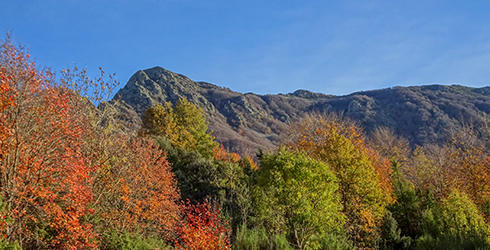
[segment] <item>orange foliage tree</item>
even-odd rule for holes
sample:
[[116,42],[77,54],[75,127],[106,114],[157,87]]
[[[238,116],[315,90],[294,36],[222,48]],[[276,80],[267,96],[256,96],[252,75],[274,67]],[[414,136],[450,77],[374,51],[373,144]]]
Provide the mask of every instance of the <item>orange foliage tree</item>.
[[465,192],[472,200],[476,205],[482,205],[490,200],[490,156],[485,155],[482,149],[476,148],[472,148],[462,149],[460,148],[453,154],[457,161],[455,172],[457,173],[456,183],[455,183],[459,190]]
[[377,229],[381,222],[387,205],[393,202],[393,190],[390,178],[390,163],[367,145],[360,129],[347,121],[335,116],[326,117],[318,116],[308,116],[301,121],[292,125],[288,134],[285,145],[289,150],[301,152],[327,164],[331,166],[339,181],[339,191],[344,212],[347,216],[347,222],[346,226],[354,242],[361,247],[369,247],[374,245],[376,240],[379,236]]
[[213,151],[213,158],[219,161],[232,163],[236,163],[242,158],[236,153],[230,153],[226,151],[223,145],[213,148],[212,153]]
[[470,199],[477,205],[483,205],[490,197],[490,159],[485,153],[484,148],[473,145],[468,145],[456,140],[444,146],[430,145],[417,148],[414,153],[408,173],[415,185],[423,191],[430,192],[439,200],[446,199],[452,190],[457,189],[467,194]]
[[181,204],[181,208],[184,218],[177,227],[176,231],[179,236],[179,240],[175,242],[177,249],[196,250],[210,250],[231,249],[228,237],[229,232],[221,221],[219,207],[217,206],[213,206],[206,201],[193,205],[188,201],[185,203]]
[[115,230],[119,233],[125,231],[139,234],[144,236],[155,235],[166,237],[173,229],[179,217],[179,208],[177,204],[179,197],[175,179],[165,155],[152,141],[139,138],[131,139],[122,135],[119,140],[114,143],[114,150],[105,153],[107,157],[100,157],[105,160],[97,173],[95,191],[97,197],[96,210],[102,221],[102,227],[100,231]]
[[80,96],[56,83],[51,72],[36,69],[35,63],[29,59],[29,55],[24,50],[13,45],[8,37],[1,45],[0,58],[1,93],[0,154],[0,193],[5,204],[5,210],[2,215],[6,219],[0,230],[9,242],[17,242],[22,248],[43,247],[67,249],[84,248],[96,248],[96,237],[91,225],[83,219],[92,212],[89,205],[92,200],[91,177],[97,166],[91,166],[83,153],[85,147],[82,138],[86,137],[90,126],[87,120],[78,108],[84,103]]
[[2,155],[2,149],[3,141],[7,139],[9,130],[5,126],[4,122],[7,116],[2,111],[9,107],[13,105],[15,96],[12,96],[16,93],[12,89],[12,87],[9,82],[9,77],[7,77],[6,71],[5,67],[1,66],[0,69],[0,155]]
[[11,95],[15,93],[13,93],[11,87],[9,83],[9,79],[6,74],[6,68],[2,66],[0,69],[0,112],[12,105],[14,101],[14,97]]

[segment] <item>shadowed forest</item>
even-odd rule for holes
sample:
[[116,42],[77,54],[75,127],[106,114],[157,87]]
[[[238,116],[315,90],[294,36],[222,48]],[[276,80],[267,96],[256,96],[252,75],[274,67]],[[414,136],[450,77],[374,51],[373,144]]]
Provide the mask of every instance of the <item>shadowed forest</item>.
[[336,114],[308,115],[290,125],[287,133],[277,149],[266,151],[259,150],[253,155],[240,155],[229,152],[215,141],[209,130],[203,111],[184,98],[174,104],[156,105],[145,110],[140,129],[135,133],[118,119],[118,110],[108,104],[117,85],[112,76],[101,71],[97,77],[91,79],[84,69],[64,69],[59,77],[48,69],[40,69],[21,46],[14,45],[8,37],[0,45],[0,249],[286,249],[490,249],[490,162],[488,146],[490,127],[469,125],[452,133],[449,140],[441,144],[412,148],[408,140],[396,135],[390,129],[379,127],[367,138],[355,122]]

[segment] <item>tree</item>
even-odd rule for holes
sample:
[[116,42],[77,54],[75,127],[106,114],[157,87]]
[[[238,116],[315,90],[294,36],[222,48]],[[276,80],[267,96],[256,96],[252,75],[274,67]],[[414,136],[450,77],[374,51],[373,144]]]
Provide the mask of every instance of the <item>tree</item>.
[[488,249],[490,246],[490,227],[485,221],[483,216],[476,206],[466,194],[455,189],[449,193],[448,197],[443,199],[440,205],[428,210],[424,212],[423,231],[422,235],[417,241],[417,245],[419,249]]
[[202,109],[189,102],[185,98],[178,101],[173,108],[170,102],[166,102],[164,106],[158,105],[149,108],[145,111],[142,128],[140,134],[166,137],[173,147],[183,149],[187,151],[194,151],[199,152],[204,158],[211,158],[213,154],[213,149],[217,147],[217,143],[213,141],[214,137],[207,133],[208,128],[208,124],[205,119]]
[[457,189],[466,193],[476,204],[481,205],[490,197],[490,160],[485,154],[483,148],[476,147],[472,145],[467,145],[460,141],[454,141],[442,146],[432,145],[417,148],[414,152],[408,173],[415,185],[424,191],[429,191],[433,193],[438,201],[448,197],[448,195],[452,189]]
[[179,196],[173,173],[164,153],[150,140],[145,140],[138,138],[130,138],[122,135],[119,141],[113,143],[119,146],[111,152],[112,157],[105,161],[97,173],[96,179],[95,192],[97,196],[96,215],[102,220],[99,231],[103,232],[114,230],[118,233],[134,233],[146,237],[155,235],[164,238],[168,237],[179,217],[179,209],[177,203]]
[[302,121],[292,124],[286,138],[285,147],[294,152],[300,152],[324,163],[330,166],[339,181],[339,192],[344,214],[347,216],[347,228],[352,238],[359,247],[373,247],[379,235],[377,230],[385,213],[386,206],[393,202],[393,190],[390,178],[390,163],[366,145],[364,138],[359,128],[345,120],[338,117],[307,116]]
[[202,202],[209,198],[215,199],[219,196],[220,189],[217,184],[218,182],[218,168],[213,159],[204,158],[202,155],[195,151],[187,151],[181,148],[174,148],[167,139],[166,137],[158,136],[153,136],[153,138],[160,149],[167,153],[167,157],[172,166],[172,170],[175,174],[182,199],[185,200],[189,199],[192,202]]
[[452,155],[455,162],[452,176],[456,188],[468,195],[473,202],[481,206],[483,204],[490,198],[490,160],[482,148],[471,147],[465,148],[458,147]]
[[174,110],[177,117],[177,124],[186,129],[191,133],[193,138],[196,140],[196,144],[194,150],[198,151],[202,156],[208,158],[212,156],[213,149],[219,145],[213,141],[214,137],[208,132],[208,123],[204,114],[203,110],[192,103],[188,102],[186,98],[181,98],[175,106]]
[[9,81],[9,77],[7,77],[7,73],[5,67],[2,66],[0,69],[0,156],[3,156],[2,150],[4,150],[5,143],[9,136],[9,130],[4,123],[7,117],[3,111],[14,104],[15,98],[14,94],[15,94]]
[[185,149],[194,147],[196,143],[190,132],[178,125],[176,116],[173,110],[171,103],[167,102],[164,106],[158,105],[158,104],[153,107],[148,108],[145,112],[143,119],[142,127],[139,134],[147,135],[162,136],[168,139],[172,146],[174,146]]
[[202,203],[198,203],[194,205],[188,201],[185,203],[181,204],[181,207],[184,218],[177,227],[177,233],[179,236],[179,240],[175,242],[177,249],[200,250],[214,250],[231,249],[228,237],[228,231],[225,224],[221,221],[219,207],[211,205],[206,201]]
[[403,167],[407,164],[410,156],[411,152],[409,141],[405,138],[398,136],[390,129],[386,127],[377,127],[372,133],[369,139],[369,142],[373,149],[381,155],[391,161],[395,161]]
[[409,249],[413,240],[409,237],[405,236],[401,237],[401,231],[398,227],[397,221],[393,218],[391,212],[387,211],[383,219],[383,222],[381,226],[381,240],[380,249],[390,250],[401,249]]
[[1,67],[0,70],[0,112],[13,105],[15,97],[11,95],[14,94],[9,83],[9,79],[7,76],[5,67]]
[[306,249],[318,247],[319,241],[324,235],[341,232],[345,219],[341,212],[342,208],[337,190],[339,186],[336,177],[328,165],[309,158],[299,153],[290,153],[282,148],[277,153],[264,155],[260,163],[260,167],[257,172],[256,184],[253,192],[256,206],[258,223],[267,229],[270,234],[275,235],[285,234],[298,249]]
[[397,222],[402,234],[412,238],[416,238],[419,231],[419,226],[421,222],[422,212],[424,208],[422,202],[420,195],[416,190],[412,183],[405,178],[402,173],[397,162],[393,162],[392,180],[394,189],[394,193],[396,198],[396,203],[390,204],[388,208],[393,217]]
[[90,164],[84,153],[85,146],[82,139],[87,136],[90,124],[79,108],[87,104],[82,98],[62,84],[57,83],[50,71],[36,69],[35,63],[29,59],[29,55],[23,49],[13,46],[8,38],[1,45],[0,59],[2,94],[2,104],[0,130],[2,134],[0,142],[0,192],[6,205],[6,211],[1,215],[10,218],[0,229],[9,242],[18,242],[22,248],[46,247],[53,248],[94,248],[96,244],[96,236],[91,225],[83,219],[93,212],[89,205],[92,200],[91,175],[96,171],[96,167]]

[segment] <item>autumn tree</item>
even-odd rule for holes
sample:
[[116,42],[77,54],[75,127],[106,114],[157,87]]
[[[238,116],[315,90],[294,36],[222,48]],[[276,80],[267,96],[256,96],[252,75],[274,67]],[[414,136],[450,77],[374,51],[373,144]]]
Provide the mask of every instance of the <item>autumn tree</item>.
[[153,107],[148,108],[145,112],[142,123],[142,127],[139,134],[145,135],[149,135],[160,136],[164,137],[173,145],[180,145],[177,147],[185,148],[189,148],[193,147],[196,143],[190,132],[185,129],[177,125],[177,119],[172,106],[170,102],[166,102],[163,106],[158,104]]
[[83,219],[93,211],[89,205],[92,200],[91,175],[96,171],[96,167],[89,164],[84,152],[85,147],[82,138],[86,137],[90,124],[79,108],[87,104],[81,97],[61,84],[57,83],[50,71],[37,69],[34,62],[29,59],[29,55],[20,47],[13,46],[8,37],[1,45],[0,58],[2,97],[0,155],[0,192],[6,205],[3,216],[9,218],[0,229],[9,242],[18,242],[22,248],[94,248],[96,244],[96,236],[91,225]]
[[5,68],[3,65],[0,69],[0,112],[13,105],[15,92],[12,91],[12,87],[9,82],[9,77],[7,77],[7,73]]
[[339,182],[339,191],[344,213],[347,217],[347,228],[356,244],[360,247],[373,247],[379,235],[377,230],[385,213],[386,206],[393,202],[393,191],[390,179],[390,163],[367,145],[360,129],[344,119],[334,116],[309,116],[292,125],[286,137],[285,148],[295,152],[300,152],[331,166]]
[[213,150],[217,145],[213,140],[214,138],[208,132],[208,124],[205,119],[202,109],[197,107],[183,98],[173,107],[170,102],[165,103],[164,106],[158,105],[151,107],[146,110],[143,118],[143,122],[140,134],[165,137],[173,147],[183,149],[187,151],[194,151],[199,152],[204,158],[211,158]]
[[14,92],[7,76],[6,68],[3,65],[0,69],[0,156],[2,155],[2,151],[4,144],[6,140],[9,136],[9,130],[4,123],[7,117],[3,111],[7,108],[13,105],[15,97],[15,92]]
[[145,140],[138,138],[131,138],[122,135],[120,140],[113,142],[119,146],[110,152],[111,157],[102,164],[96,176],[95,192],[96,196],[96,214],[102,221],[100,231],[114,230],[118,233],[136,233],[145,237],[156,235],[163,238],[168,238],[169,234],[173,229],[179,217],[179,209],[177,203],[179,199],[178,189],[169,163],[166,159],[165,154],[150,140]]
[[424,191],[433,193],[438,200],[446,198],[452,189],[457,189],[466,193],[477,205],[483,205],[490,196],[490,160],[484,152],[483,148],[465,144],[460,141],[455,140],[445,145],[428,145],[423,147],[419,147],[415,150],[411,160],[411,164],[408,172],[409,176],[417,187]]
[[196,142],[194,150],[198,151],[202,156],[207,157],[211,157],[212,155],[213,149],[219,145],[214,141],[214,136],[211,136],[211,131],[208,131],[208,123],[202,109],[191,103],[185,98],[181,98],[176,104],[174,109],[177,119],[177,124],[186,129],[191,133]]
[[273,235],[285,235],[297,249],[316,249],[320,247],[320,241],[325,235],[338,233],[342,231],[345,218],[343,214],[338,191],[339,186],[337,178],[329,166],[321,162],[309,158],[300,153],[290,153],[281,148],[278,152],[264,155],[260,163],[254,188],[254,197],[257,213],[257,222]]
[[[114,104],[117,100],[108,103],[114,88],[113,79],[114,75],[109,75],[109,81],[105,80],[103,70],[100,75],[93,79],[88,76],[86,70],[76,68],[63,70],[61,81],[77,93],[81,94],[87,102],[99,105],[87,105],[81,111],[87,118],[90,124],[90,129],[82,140],[85,146],[84,154],[90,159],[89,164],[98,168],[92,176],[94,180],[92,184],[94,195],[93,208],[95,212],[87,218],[93,225],[101,240],[99,247],[106,249],[119,249],[126,246],[125,244],[143,246],[162,246],[169,237],[179,217],[179,211],[177,203],[179,199],[179,194],[175,179],[165,153],[146,137],[134,138],[128,130],[117,118],[118,112]],[[127,242],[124,237],[130,238],[136,242]]]
[[391,161],[396,161],[404,169],[408,163],[411,153],[410,145],[407,139],[402,137],[395,134],[394,131],[386,127],[377,127],[371,134],[369,138],[369,143],[372,148],[381,155]]
[[176,249],[197,250],[220,250],[231,249],[229,241],[228,231],[225,224],[221,220],[219,206],[215,205],[211,205],[207,200],[202,203],[192,204],[188,201],[180,205],[184,217],[181,222],[177,225],[176,232],[178,235],[178,240],[176,240]]
[[484,153],[484,149],[475,147],[463,148],[457,147],[451,156],[455,160],[452,179],[453,177],[455,187],[468,195],[473,202],[480,206],[484,204],[490,197],[490,158]]

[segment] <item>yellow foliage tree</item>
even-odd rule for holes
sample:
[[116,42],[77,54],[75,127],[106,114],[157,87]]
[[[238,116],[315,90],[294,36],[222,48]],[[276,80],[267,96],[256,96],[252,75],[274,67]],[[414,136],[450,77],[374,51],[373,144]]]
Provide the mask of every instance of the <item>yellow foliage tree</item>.
[[393,190],[390,179],[390,163],[366,145],[365,140],[360,129],[351,123],[337,117],[308,116],[301,121],[292,125],[288,134],[285,146],[290,150],[304,153],[331,166],[339,181],[339,191],[344,213],[347,217],[347,228],[354,242],[360,247],[372,247],[379,236],[377,230],[382,220],[387,205],[393,202]]
[[164,106],[158,105],[147,109],[144,116],[142,128],[139,134],[158,136],[163,136],[170,142],[173,147],[184,149],[188,151],[197,151],[203,156],[209,158],[213,156],[213,149],[217,147],[217,143],[213,141],[214,137],[207,132],[208,128],[208,123],[206,122],[204,114],[202,110],[183,98],[173,107],[170,102],[165,103]]

